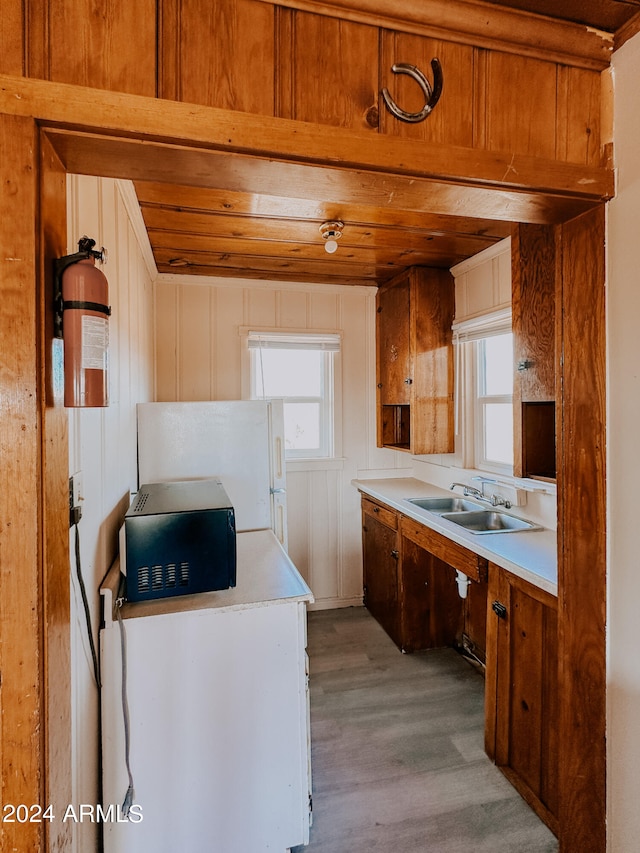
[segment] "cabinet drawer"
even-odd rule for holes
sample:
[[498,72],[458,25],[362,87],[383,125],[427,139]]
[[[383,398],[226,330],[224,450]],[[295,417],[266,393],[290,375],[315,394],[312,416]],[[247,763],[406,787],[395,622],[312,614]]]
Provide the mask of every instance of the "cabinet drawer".
[[364,497],[362,499],[362,509],[364,513],[371,515],[378,519],[380,522],[393,529],[396,530],[398,526],[398,518],[396,512]]
[[487,579],[487,560],[467,549],[428,527],[407,517],[403,516],[401,520],[401,531],[403,535],[451,566],[467,575],[471,579],[477,581],[483,581]]

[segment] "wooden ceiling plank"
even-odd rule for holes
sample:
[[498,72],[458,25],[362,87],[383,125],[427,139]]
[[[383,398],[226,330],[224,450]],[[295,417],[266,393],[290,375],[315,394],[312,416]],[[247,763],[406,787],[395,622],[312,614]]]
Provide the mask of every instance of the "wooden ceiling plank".
[[339,219],[348,224],[382,225],[403,230],[414,229],[441,235],[462,235],[481,239],[488,238],[501,239],[510,235],[510,224],[493,220],[376,207],[371,205],[343,203],[339,205],[318,199],[305,199],[294,197],[281,197],[223,190],[135,181],[135,190],[142,208],[153,206],[170,207],[186,211],[215,212],[239,216],[257,216],[312,220],[319,224],[325,220]]

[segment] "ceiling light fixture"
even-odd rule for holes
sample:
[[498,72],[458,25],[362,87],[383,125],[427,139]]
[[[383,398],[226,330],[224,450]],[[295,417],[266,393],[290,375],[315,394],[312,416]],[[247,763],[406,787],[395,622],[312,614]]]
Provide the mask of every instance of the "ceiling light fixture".
[[330,254],[335,253],[338,247],[337,241],[341,238],[344,225],[343,221],[335,220],[330,220],[323,222],[319,229],[322,236],[325,241],[325,251]]

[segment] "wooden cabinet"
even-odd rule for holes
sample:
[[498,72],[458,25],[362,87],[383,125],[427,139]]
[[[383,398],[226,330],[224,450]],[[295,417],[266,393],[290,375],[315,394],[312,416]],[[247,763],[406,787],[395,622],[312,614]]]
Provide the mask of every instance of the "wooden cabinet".
[[558,703],[557,698],[558,676],[557,603],[555,597],[490,563],[487,629],[485,748],[488,754],[525,799],[553,831],[557,833],[558,797],[558,740],[557,735]]
[[160,27],[158,53],[160,58],[159,79],[159,97],[263,115],[274,115],[275,39],[275,6],[256,0],[160,0]]
[[280,62],[276,82],[279,117],[362,130],[377,130],[379,121],[378,42],[378,27],[295,10],[279,9]]
[[363,531],[363,558],[364,604],[385,630],[399,646],[398,578],[399,548],[396,513],[366,498],[362,498]]
[[453,406],[454,370],[451,326],[454,312],[454,283],[449,271],[422,267],[414,267],[379,290],[377,298],[377,371],[378,445],[406,451],[416,454],[448,453],[454,450]]
[[[462,644],[466,632],[472,645],[482,651],[477,655],[482,661],[484,652],[484,627],[478,614],[479,602],[486,597],[486,561],[434,531],[367,497],[362,497],[363,526],[364,588],[364,604],[402,651],[407,652]],[[462,571],[475,581],[470,586],[476,588],[466,600],[460,598],[456,581],[456,568]]]
[[555,384],[556,368],[555,329],[555,291],[556,271],[555,230],[553,226],[515,225],[512,234],[512,296],[514,355],[515,366],[513,399],[514,407],[514,475],[522,477],[536,477],[554,479],[556,474],[555,425]]

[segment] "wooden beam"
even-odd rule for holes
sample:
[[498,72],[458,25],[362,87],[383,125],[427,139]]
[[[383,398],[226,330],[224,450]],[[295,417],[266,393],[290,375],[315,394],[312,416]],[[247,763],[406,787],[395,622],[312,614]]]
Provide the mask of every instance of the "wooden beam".
[[0,112],[36,117],[48,134],[67,169],[85,174],[99,173],[106,176],[186,184],[205,187],[251,191],[283,196],[298,192],[316,197],[320,191],[326,199],[407,207],[411,209],[495,219],[549,223],[569,219],[614,194],[613,171],[602,167],[592,167],[503,152],[490,152],[355,132],[345,129],[229,111],[22,78],[0,77]]
[[[40,442],[38,303],[35,282],[37,278],[38,166],[38,131],[32,118],[0,115],[0,220],[4,224],[0,232],[0,339],[2,343],[2,392],[0,396],[0,643],[0,762],[3,805],[44,804],[44,761],[42,563],[41,447]],[[0,848],[4,850],[43,851],[44,822],[6,822],[6,814],[0,824]]]
[[469,0],[404,0],[401,4],[396,0],[278,0],[281,6],[431,37],[526,56],[531,56],[578,67],[602,70],[609,64],[613,43],[612,34],[572,22],[554,19],[504,6]]
[[560,747],[559,805],[560,817],[560,853],[602,853],[606,848],[606,635],[606,457],[605,240],[605,215],[603,206],[559,228],[557,317],[559,326],[562,393],[557,411],[558,509],[559,709],[558,727]]

